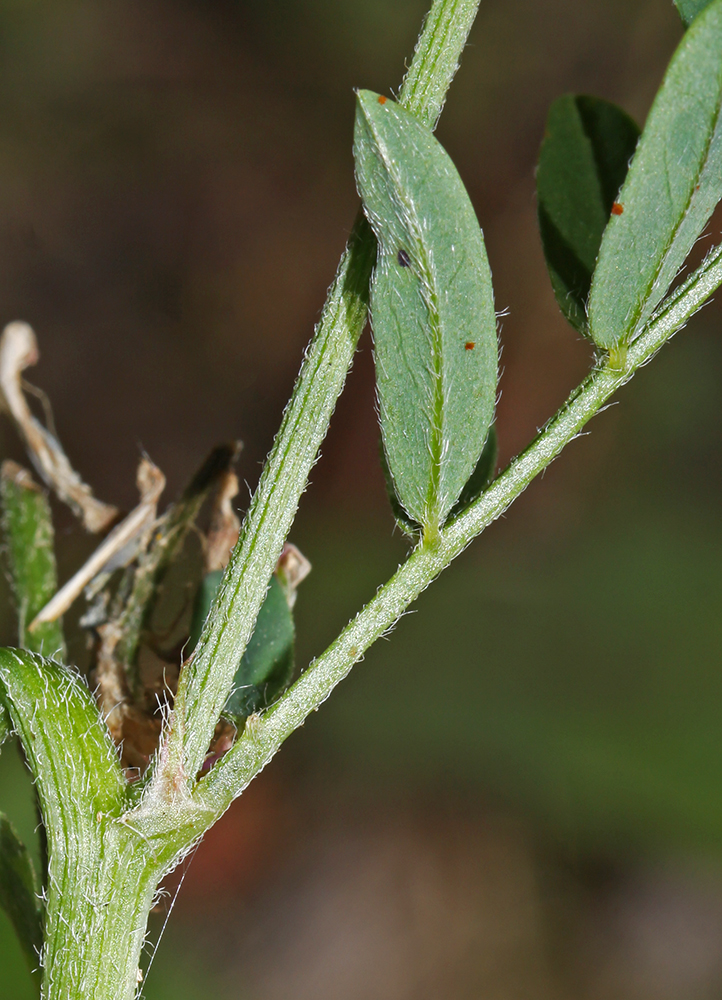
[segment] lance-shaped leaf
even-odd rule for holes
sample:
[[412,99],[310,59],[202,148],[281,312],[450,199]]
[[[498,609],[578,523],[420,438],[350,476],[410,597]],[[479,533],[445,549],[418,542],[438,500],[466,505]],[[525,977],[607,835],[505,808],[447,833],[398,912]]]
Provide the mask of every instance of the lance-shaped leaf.
[[676,6],[685,25],[689,26],[695,18],[712,0],[675,0]]
[[49,504],[46,497],[27,470],[11,461],[5,461],[0,470],[0,495],[2,502],[2,525],[18,618],[18,642],[25,648],[62,659],[66,656],[61,621],[44,623],[31,633],[26,627],[56,592],[57,578],[54,550],[54,535]]
[[604,349],[631,342],[642,331],[669,288],[722,195],[722,0],[715,0],[693,21],[674,55],[651,110],[625,182],[618,197],[618,214],[612,215],[603,237],[589,300],[589,326],[591,338]]
[[371,292],[371,309],[382,437],[394,490],[409,518],[432,534],[442,525],[477,464],[491,423],[495,402],[498,356],[491,276],[481,231],[466,190],[448,154],[421,121],[397,104],[366,90],[358,93],[354,146],[357,186],[379,245]]
[[539,226],[547,265],[557,301],[566,318],[580,332],[587,333],[586,308],[593,274],[603,234],[626,174],[639,137],[639,129],[632,119],[617,106],[601,99],[578,95],[563,95],[550,106],[536,177]]
[[495,474],[498,455],[498,440],[495,425],[492,425],[480,457],[472,474],[462,490],[459,498],[449,514],[450,518],[456,517],[475,501],[493,480]]
[[[292,612],[284,588],[275,573],[271,578],[269,589],[258,616],[254,630],[234,678],[234,687],[222,713],[238,725],[249,716],[270,705],[291,682],[294,670],[295,627]],[[223,571],[217,570],[205,575],[197,595],[193,615],[190,646],[194,648],[221,582]]]
[[[463,489],[447,520],[452,519],[465,510],[470,504],[476,500],[491,482],[495,475],[498,450],[498,443],[495,425],[492,425],[477,465]],[[388,496],[392,512],[400,528],[409,535],[417,535],[421,530],[421,526],[409,518],[395,493],[385,454],[381,445],[380,458]]]
[[32,862],[27,849],[4,814],[0,813],[0,903],[11,921],[31,971],[38,968],[40,951],[43,942],[42,931],[42,915],[40,903],[40,889]]

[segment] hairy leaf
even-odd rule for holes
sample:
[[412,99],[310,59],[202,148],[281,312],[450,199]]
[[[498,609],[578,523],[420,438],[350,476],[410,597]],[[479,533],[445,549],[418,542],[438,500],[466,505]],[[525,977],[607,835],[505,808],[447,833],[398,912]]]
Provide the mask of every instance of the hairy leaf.
[[686,26],[689,26],[695,18],[712,0],[675,0],[676,7]]
[[498,440],[495,425],[492,425],[478,462],[472,474],[462,490],[459,498],[449,514],[450,518],[456,517],[480,496],[494,478],[498,454]]
[[57,577],[54,550],[54,535],[50,508],[46,496],[27,470],[11,461],[5,461],[0,471],[0,496],[2,500],[2,523],[12,586],[18,614],[18,641],[22,647],[61,659],[65,658],[65,644],[60,621],[44,623],[31,632],[26,627],[57,591]]
[[0,903],[10,919],[31,970],[38,969],[40,951],[43,942],[42,929],[42,915],[40,903],[40,889],[30,855],[6,816],[0,812]]
[[365,210],[378,241],[378,255],[371,288],[371,309],[382,437],[395,493],[410,519],[432,533],[441,526],[477,464],[491,423],[495,401],[498,356],[491,277],[482,235],[471,202],[448,154],[420,121],[397,104],[366,90],[358,93],[354,146],[357,184]]
[[591,338],[604,349],[631,342],[642,331],[669,288],[722,195],[722,0],[714,0],[694,21],[683,38],[671,62],[651,110],[619,199],[620,214],[612,215],[604,234],[589,300],[589,326]]
[[[477,465],[463,489],[456,503],[450,512],[447,521],[452,519],[465,510],[473,501],[477,499],[495,477],[498,443],[495,425],[492,425]],[[388,497],[393,514],[400,528],[409,535],[416,535],[422,530],[421,525],[409,518],[395,493],[384,451],[381,444],[380,456]]]
[[624,180],[639,137],[639,129],[632,119],[617,106],[601,99],[578,95],[563,95],[550,106],[536,177],[539,224],[546,261],[555,295],[565,317],[580,332],[587,333],[587,301],[603,233]]
[[[271,578],[269,589],[258,616],[253,633],[234,678],[234,688],[225,706],[223,714],[239,724],[250,715],[268,706],[289,684],[293,676],[295,632],[293,616],[283,587],[275,574]],[[206,575],[197,594],[193,616],[190,644],[194,649],[222,579],[223,571],[217,570]]]

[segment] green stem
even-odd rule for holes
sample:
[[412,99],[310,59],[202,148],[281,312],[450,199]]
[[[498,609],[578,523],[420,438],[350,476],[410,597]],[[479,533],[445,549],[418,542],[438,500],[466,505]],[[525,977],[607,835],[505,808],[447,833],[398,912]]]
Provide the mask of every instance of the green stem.
[[[369,281],[375,258],[375,240],[363,216],[358,216],[281,425],[248,512],[241,535],[194,654],[181,673],[176,712],[183,706],[183,718],[177,718],[167,737],[170,741],[183,741],[183,771],[191,781],[203,762],[216,724],[231,689],[235,671],[251,635],[274,568],[286,538],[342,388],[367,317]],[[435,0],[428,16],[400,96],[403,103],[429,123],[437,121],[480,0]],[[178,754],[172,748],[165,759],[178,760]],[[158,782],[165,783],[169,776],[158,775]]]
[[443,108],[448,90],[459,66],[459,61],[477,13],[480,0],[435,0],[428,14],[414,54],[414,58],[403,83],[399,101],[410,111],[422,120],[429,128],[435,128]]
[[43,1000],[132,1000],[138,990],[141,949],[145,936],[147,919],[161,871],[137,837],[104,819],[98,826],[97,837],[83,839],[82,852],[72,851],[63,861],[56,894],[57,905],[48,909],[45,928]]
[[320,706],[370,646],[394,624],[414,600],[487,526],[500,517],[536,476],[545,469],[621,386],[661,348],[691,317],[722,282],[722,247],[716,249],[657,315],[643,334],[623,353],[607,359],[594,370],[522,454],[517,457],[476,502],[439,533],[433,542],[422,542],[392,578],[277,703],[259,718],[249,720],[241,739],[196,787],[194,798],[199,807],[220,814],[277,752],[284,740]]

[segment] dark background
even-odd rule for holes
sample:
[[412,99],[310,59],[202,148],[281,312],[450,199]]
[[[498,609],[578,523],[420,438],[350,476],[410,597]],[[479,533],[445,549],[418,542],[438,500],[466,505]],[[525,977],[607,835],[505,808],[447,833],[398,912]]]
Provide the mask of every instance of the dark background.
[[[707,307],[525,495],[423,597],[387,643],[381,641],[208,837],[192,862],[146,991],[149,998],[424,1000],[431,998],[645,1000],[713,998],[722,995],[722,685],[719,668],[721,632],[722,345],[719,307]],[[135,466],[143,448],[165,472],[171,499],[216,441],[243,437],[242,478],[253,488],[357,209],[351,154],[354,86],[394,93],[413,48],[426,3],[403,0],[1,0],[0,5],[0,323],[22,318],[35,326],[43,357],[29,379],[49,393],[61,441],[100,497],[129,508],[135,503]],[[564,91],[589,92],[617,101],[642,123],[682,27],[668,0],[484,0],[437,134],[459,167],[484,228],[502,322],[503,372],[498,422],[502,463],[522,448],[586,372],[592,354],[556,310],[534,221],[534,167],[549,102]],[[315,566],[297,601],[299,664],[320,651],[403,558],[405,546],[388,512],[378,461],[370,340],[366,334],[291,536]],[[0,802],[29,839],[34,825],[29,785],[12,746],[0,755]],[[29,998],[30,985],[4,915],[0,915],[0,998]],[[67,577],[94,544],[58,509],[60,576]],[[23,460],[14,432],[2,419],[3,454]],[[9,610],[1,638],[14,641]],[[703,246],[720,235],[714,222]]]

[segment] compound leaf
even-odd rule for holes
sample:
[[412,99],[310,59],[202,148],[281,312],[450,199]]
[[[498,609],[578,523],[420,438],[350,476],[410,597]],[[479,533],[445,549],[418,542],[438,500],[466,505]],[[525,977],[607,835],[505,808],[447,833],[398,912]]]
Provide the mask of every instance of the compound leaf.
[[539,226],[547,265],[557,302],[568,321],[581,333],[587,333],[586,306],[594,270],[603,234],[639,138],[639,129],[633,120],[617,106],[599,98],[578,95],[563,95],[550,106],[536,177]]
[[354,145],[357,184],[364,208],[378,241],[378,254],[371,287],[371,310],[382,438],[394,491],[409,519],[433,534],[443,523],[478,462],[492,420],[496,393],[498,354],[491,276],[483,239],[471,202],[451,159],[431,133],[416,117],[394,102],[367,91],[358,92]]
[[629,342],[640,334],[662,300],[722,195],[722,0],[714,0],[690,25],[673,57],[653,105],[618,201],[621,213],[612,215],[604,234],[589,300],[589,332],[596,344],[606,349]]

